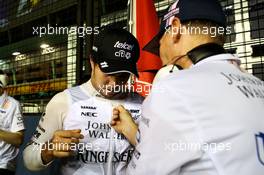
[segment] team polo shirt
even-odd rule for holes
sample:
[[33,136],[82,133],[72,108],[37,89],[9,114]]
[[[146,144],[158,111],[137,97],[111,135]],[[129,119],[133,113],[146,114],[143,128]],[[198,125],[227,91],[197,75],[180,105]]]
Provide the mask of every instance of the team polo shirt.
[[[23,130],[24,130],[23,116],[22,115],[19,103],[18,101],[4,93],[0,98],[0,129],[4,131],[11,132],[17,132]],[[14,146],[5,142],[5,141],[0,140],[0,168],[3,169],[7,169],[11,171],[15,171],[16,159],[19,150]]]
[[39,170],[47,167],[49,165],[43,165],[41,158],[41,154],[40,145],[52,139],[53,134],[57,130],[68,130],[81,129],[81,133],[84,137],[76,147],[74,147],[75,152],[74,156],[66,159],[62,159],[62,165],[61,169],[63,175],[124,175],[127,166],[132,157],[133,148],[125,138],[124,136],[115,132],[113,128],[111,128],[109,124],[111,120],[113,108],[118,105],[123,105],[132,115],[135,122],[140,121],[141,111],[141,105],[143,101],[143,97],[135,93],[129,93],[127,97],[123,99],[111,100],[103,98],[93,87],[90,81],[82,85],[65,90],[54,97],[47,106],[45,115],[41,120],[30,145],[24,150],[24,160],[27,167],[32,170]]

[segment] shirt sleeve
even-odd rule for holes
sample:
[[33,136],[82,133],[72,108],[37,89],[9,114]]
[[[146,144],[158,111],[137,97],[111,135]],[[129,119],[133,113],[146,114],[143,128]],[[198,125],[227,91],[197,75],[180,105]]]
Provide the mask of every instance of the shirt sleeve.
[[16,132],[21,131],[25,129],[24,124],[23,116],[21,110],[22,112],[19,102],[16,101],[15,105],[13,118],[10,130],[12,132]]
[[46,168],[50,164],[44,165],[41,157],[41,149],[43,144],[52,139],[54,132],[58,130],[62,130],[63,128],[63,121],[68,111],[68,97],[65,91],[60,93],[59,93],[53,97],[47,106],[45,112],[42,116],[36,129],[36,130],[33,135],[30,142],[26,147],[23,153],[24,162],[26,166],[29,170],[36,171],[42,170],[42,169]]
[[[139,126],[140,138],[137,138],[139,142],[134,153],[131,161],[128,166],[127,174],[132,175],[136,174],[139,175],[144,175],[148,174],[157,175],[165,174],[169,175],[171,174],[175,175],[179,174],[181,167],[187,163],[197,159],[201,157],[203,153],[198,147],[188,147],[194,145],[201,145],[202,141],[199,137],[196,124],[193,119],[190,110],[183,97],[179,94],[164,87],[158,90],[154,86],[152,92],[143,103],[142,116]],[[158,82],[156,86],[160,86]]]

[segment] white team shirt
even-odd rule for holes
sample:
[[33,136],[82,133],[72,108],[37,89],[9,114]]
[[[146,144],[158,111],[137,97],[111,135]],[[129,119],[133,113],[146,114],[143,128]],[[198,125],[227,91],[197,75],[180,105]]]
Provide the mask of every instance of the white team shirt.
[[180,71],[167,76],[155,84],[151,93],[146,99],[143,104],[142,111],[142,120],[139,125],[140,136],[138,144],[128,167],[127,174],[132,175],[232,175],[236,174],[243,175],[263,175],[264,169],[264,82],[250,74],[241,72],[235,65],[230,64],[227,60],[237,60],[232,54],[222,54],[210,57],[198,63],[189,69]]
[[161,68],[156,74],[152,83],[153,84],[154,84],[165,77],[171,73],[179,71],[180,70],[176,67],[178,66],[172,65],[166,65],[166,66]]
[[136,122],[140,119],[141,113],[141,105],[143,101],[143,97],[134,93],[130,93],[125,99],[119,100],[111,100],[103,98],[93,87],[90,81],[82,85],[68,89],[54,97],[47,106],[46,113],[40,122],[34,137],[32,138],[33,143],[26,148],[24,152],[24,159],[27,167],[32,170],[39,170],[44,168],[48,165],[43,165],[40,153],[40,145],[51,139],[56,130],[66,130],[81,129],[81,134],[83,134],[84,138],[78,146],[74,157],[63,160],[62,173],[64,175],[123,175],[132,156],[133,148],[125,138],[124,136],[115,132],[109,125],[112,115],[113,108],[117,105],[122,105],[131,112],[133,117]]
[[[23,118],[20,106],[18,101],[4,93],[0,98],[0,129],[4,131],[12,132],[16,132],[21,131],[25,129],[24,127]],[[9,169],[7,170],[13,171],[15,170],[16,160],[17,155],[19,150],[16,147],[1,140],[0,141],[0,168],[5,169]]]

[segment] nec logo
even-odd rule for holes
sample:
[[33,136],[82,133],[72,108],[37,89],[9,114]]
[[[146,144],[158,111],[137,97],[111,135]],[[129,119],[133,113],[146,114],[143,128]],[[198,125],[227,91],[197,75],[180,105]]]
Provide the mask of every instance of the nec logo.
[[81,112],[81,116],[90,117],[97,117],[97,113],[89,112]]

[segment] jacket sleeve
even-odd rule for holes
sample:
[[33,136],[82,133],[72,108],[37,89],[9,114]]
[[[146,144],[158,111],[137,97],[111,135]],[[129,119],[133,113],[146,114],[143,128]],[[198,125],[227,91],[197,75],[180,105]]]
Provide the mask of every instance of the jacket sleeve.
[[23,116],[21,110],[22,112],[20,105],[18,101],[15,101],[15,107],[14,111],[13,118],[10,130],[12,132],[17,132],[21,131],[25,129]]
[[[187,163],[200,158],[203,153],[198,148],[190,149],[186,148],[186,145],[198,144],[202,143],[199,137],[196,124],[192,118],[192,114],[189,109],[189,108],[181,94],[171,91],[165,87],[162,87],[162,91],[153,91],[146,99],[143,104],[142,118],[139,124],[139,129],[140,135],[138,139],[138,144],[130,162],[128,166],[127,173],[129,175],[144,175],[148,174],[157,175],[171,174],[178,175],[182,167]],[[173,98],[170,96],[173,92]]]
[[54,132],[58,130],[62,130],[63,128],[63,121],[66,115],[67,115],[68,105],[68,97],[65,91],[55,95],[47,105],[45,112],[42,116],[36,129],[31,139],[31,140],[26,147],[23,152],[24,163],[27,168],[32,171],[38,171],[43,169],[49,166],[50,163],[46,165],[43,164],[41,156],[41,149],[43,144],[52,139]]

